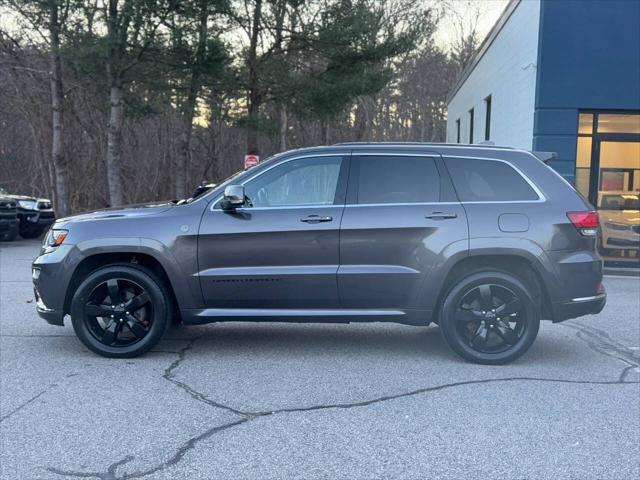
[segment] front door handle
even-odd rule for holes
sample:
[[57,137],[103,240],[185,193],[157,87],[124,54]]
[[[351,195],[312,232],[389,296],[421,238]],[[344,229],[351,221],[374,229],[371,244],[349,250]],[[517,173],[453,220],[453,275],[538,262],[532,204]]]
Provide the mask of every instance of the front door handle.
[[438,220],[449,219],[457,218],[457,214],[455,213],[443,212],[432,212],[431,214],[427,215],[425,215],[425,218],[430,219]]
[[330,216],[310,215],[309,216],[301,218],[300,220],[301,222],[310,223],[314,223],[329,222],[333,220],[334,219]]

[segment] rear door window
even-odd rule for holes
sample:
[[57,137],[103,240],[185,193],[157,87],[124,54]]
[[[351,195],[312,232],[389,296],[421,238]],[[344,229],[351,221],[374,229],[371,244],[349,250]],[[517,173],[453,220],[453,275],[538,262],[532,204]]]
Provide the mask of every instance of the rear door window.
[[356,190],[356,203],[363,204],[424,203],[438,202],[440,195],[440,177],[433,158],[424,156],[360,155],[354,157],[356,161],[352,170],[352,175],[354,180],[351,184]]
[[459,198],[463,202],[508,201],[531,201],[538,200],[539,196],[528,182],[524,179],[522,175],[507,163],[500,161],[475,159],[471,158],[445,158],[445,163],[453,182]]

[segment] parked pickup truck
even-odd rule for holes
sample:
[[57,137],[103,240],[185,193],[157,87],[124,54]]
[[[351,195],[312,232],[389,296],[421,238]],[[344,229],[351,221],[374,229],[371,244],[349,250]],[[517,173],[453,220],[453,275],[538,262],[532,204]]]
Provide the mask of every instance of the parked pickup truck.
[[28,239],[37,238],[42,235],[43,232],[48,229],[55,220],[55,213],[52,206],[52,202],[48,199],[29,196],[10,194],[0,187],[0,197],[12,200],[16,204],[17,210],[17,216],[19,223],[18,229],[21,236]]
[[12,241],[18,236],[19,222],[17,215],[17,205],[15,200],[5,196],[0,190],[0,241]]

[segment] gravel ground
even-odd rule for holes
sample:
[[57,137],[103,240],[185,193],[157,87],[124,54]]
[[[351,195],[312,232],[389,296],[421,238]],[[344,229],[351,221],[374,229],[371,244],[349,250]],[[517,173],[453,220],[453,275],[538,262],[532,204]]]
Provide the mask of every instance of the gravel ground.
[[87,351],[76,339],[70,326],[50,326],[36,315],[30,279],[30,263],[37,253],[39,242],[23,241],[0,245],[0,475],[2,479],[125,478],[168,479],[358,479],[397,478],[480,479],[630,479],[640,478],[640,278],[606,277],[609,300],[602,314],[555,324],[544,322],[533,348],[515,363],[500,367],[477,366],[463,362],[445,346],[436,327],[423,328],[380,324],[349,325],[227,324],[175,328],[149,355],[133,360],[106,360]]

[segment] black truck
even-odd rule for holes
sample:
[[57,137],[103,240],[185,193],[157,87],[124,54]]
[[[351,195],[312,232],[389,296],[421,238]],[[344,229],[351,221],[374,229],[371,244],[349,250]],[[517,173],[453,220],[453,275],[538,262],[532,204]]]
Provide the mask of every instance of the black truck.
[[19,221],[17,217],[17,204],[15,200],[4,195],[1,189],[0,192],[0,241],[12,241],[17,237],[19,228]]
[[[10,194],[0,186],[0,197],[1,201],[7,204],[11,204],[16,211],[18,228],[18,233],[25,239],[38,238],[56,219],[52,204],[52,202],[48,199],[30,196]],[[5,233],[9,240],[15,239],[15,227],[7,228],[8,234]],[[0,226],[0,232],[2,232],[2,226]]]

